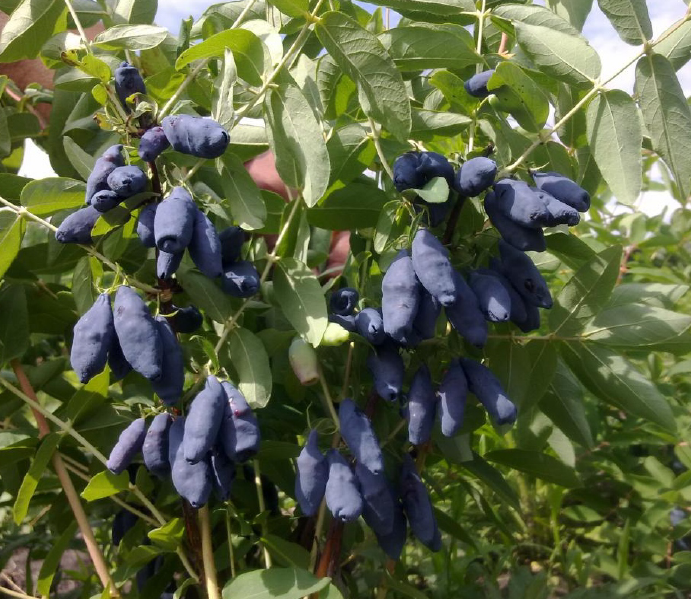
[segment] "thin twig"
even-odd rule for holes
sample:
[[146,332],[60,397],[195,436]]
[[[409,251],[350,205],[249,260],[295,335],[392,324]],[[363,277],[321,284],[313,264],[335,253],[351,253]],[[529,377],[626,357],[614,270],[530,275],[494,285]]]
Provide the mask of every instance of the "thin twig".
[[[258,500],[260,514],[262,514],[266,509],[263,493],[259,460],[253,460],[254,478]],[[267,548],[262,541],[262,546],[266,569],[272,568],[272,560]],[[268,530],[265,519],[262,523],[262,535],[265,539],[269,531]]]
[[375,148],[383,168],[392,181],[394,180],[394,173],[387,161],[380,142],[380,131],[377,127],[375,121],[369,116],[369,123]]
[[204,567],[204,572],[207,595],[207,599],[219,599],[218,587],[212,542],[210,518],[208,504],[198,510],[202,540],[202,547]]
[[[23,592],[13,590],[3,586],[0,586],[0,592],[7,595],[12,597],[16,597],[22,599],[36,599],[36,596],[28,595]],[[10,583],[14,585],[13,581],[3,572],[0,572],[0,577],[6,582]]]

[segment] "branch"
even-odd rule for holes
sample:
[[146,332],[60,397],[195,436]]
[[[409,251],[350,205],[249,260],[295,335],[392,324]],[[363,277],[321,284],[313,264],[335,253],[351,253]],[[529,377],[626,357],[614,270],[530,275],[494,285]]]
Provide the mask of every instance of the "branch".
[[[253,460],[254,474],[254,480],[258,498],[259,512],[260,514],[264,512],[266,508],[263,493],[259,460]],[[269,570],[272,566],[272,562],[271,557],[264,543],[262,542],[263,553],[266,567]],[[268,531],[265,520],[262,524],[262,536],[266,538]]]
[[206,585],[207,595],[207,599],[219,599],[218,587],[212,542],[210,521],[208,505],[203,506],[198,512],[201,527],[203,559],[204,565],[204,574]]

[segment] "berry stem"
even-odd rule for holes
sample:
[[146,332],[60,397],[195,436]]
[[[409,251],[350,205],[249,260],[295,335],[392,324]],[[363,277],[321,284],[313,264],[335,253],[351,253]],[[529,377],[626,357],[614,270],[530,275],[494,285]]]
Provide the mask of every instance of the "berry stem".
[[383,168],[393,183],[394,177],[394,173],[386,158],[381,145],[380,140],[381,131],[377,127],[375,121],[369,116],[369,125],[372,133],[372,137],[377,154],[382,164]]
[[[263,493],[259,460],[253,460],[254,478],[257,494],[260,514],[266,510]],[[265,564],[266,568],[269,569],[272,567],[272,560],[267,548],[262,540],[262,546]],[[268,529],[265,518],[262,523],[262,535],[265,539],[269,531]]]
[[204,568],[204,575],[208,599],[220,599],[218,588],[216,570],[214,560],[211,532],[210,518],[208,504],[198,510],[202,541],[202,548]]

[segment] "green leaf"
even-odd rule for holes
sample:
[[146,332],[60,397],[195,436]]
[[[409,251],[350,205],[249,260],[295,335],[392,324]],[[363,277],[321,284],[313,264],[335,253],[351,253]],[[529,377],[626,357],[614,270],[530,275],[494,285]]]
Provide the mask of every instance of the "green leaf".
[[245,29],[230,29],[216,34],[184,51],[176,61],[175,67],[178,71],[193,61],[224,56],[227,48],[231,50],[236,63],[238,76],[252,85],[258,86],[262,84],[262,76],[264,69],[264,53],[261,40],[253,33]]
[[81,497],[88,502],[108,497],[129,490],[129,476],[126,471],[116,475],[107,470],[98,473],[90,479],[86,487],[81,493]]
[[47,178],[33,181],[24,187],[21,194],[21,204],[35,215],[40,216],[48,216],[62,210],[80,207],[84,206],[86,186],[83,182],[67,178]]
[[0,277],[1,279],[18,254],[20,249],[25,230],[25,222],[15,211],[10,208],[2,208],[0,211]]
[[319,39],[340,68],[357,84],[362,107],[365,113],[384,126],[389,132],[402,141],[408,138],[412,127],[410,103],[407,90],[400,73],[379,40],[355,21],[340,13],[328,11],[315,26]]
[[72,294],[79,313],[82,315],[87,312],[94,302],[98,294],[93,285],[92,257],[85,256],[80,259],[75,268],[72,280]]
[[655,52],[666,57],[677,71],[683,67],[691,58],[691,21],[687,21],[676,29],[667,37],[655,46]]
[[592,448],[594,444],[593,438],[587,418],[584,405],[583,388],[571,372],[560,359],[557,364],[555,373],[547,393],[540,401],[540,409],[569,439],[587,448]]
[[670,309],[674,307],[681,298],[688,293],[690,287],[686,285],[651,283],[629,283],[617,285],[613,292],[610,301],[607,306],[608,309],[618,306],[622,306],[627,304],[643,302],[653,306],[662,307]]
[[222,594],[223,599],[234,599],[238,597],[245,599],[299,599],[305,596],[315,593],[328,586],[330,582],[329,578],[317,578],[308,571],[295,568],[272,568],[264,570],[258,570],[241,574],[226,584],[223,589]]
[[286,317],[300,335],[315,347],[319,345],[328,324],[328,319],[325,298],[318,280],[312,272],[306,265],[290,257],[279,261],[274,277],[274,287],[275,295],[281,299],[280,306]]
[[24,59],[36,58],[43,44],[54,34],[66,27],[66,6],[62,0],[22,0],[12,14],[0,33],[0,63],[9,63]]
[[167,551],[174,552],[177,548],[181,546],[185,533],[185,522],[180,518],[173,518],[161,527],[152,530],[147,533],[150,540],[156,545]]
[[414,193],[428,203],[445,203],[449,198],[450,189],[447,180],[443,177],[434,177],[422,188],[413,190]]
[[262,342],[251,332],[244,328],[238,328],[233,331],[228,341],[228,346],[231,362],[239,377],[238,388],[245,397],[252,408],[264,408],[268,403],[271,395],[272,385],[272,374],[268,356]]
[[429,596],[417,589],[416,587],[405,581],[396,579],[387,569],[385,573],[386,588],[390,588],[398,593],[398,595],[412,599],[428,599]]
[[656,351],[664,351],[660,346],[679,337],[691,327],[691,316],[644,304],[628,304],[603,310],[591,321],[583,332],[583,336],[592,341],[597,341],[606,345],[624,347],[641,347],[651,345],[656,345]]
[[300,17],[309,12],[309,0],[268,0],[270,4],[276,7],[282,13],[291,17]]
[[638,198],[642,188],[641,149],[643,142],[643,131],[639,112],[632,98],[626,93],[620,90],[607,90],[595,97],[589,105],[586,118],[588,142],[593,156],[602,175],[618,201],[631,206]]
[[11,360],[22,356],[30,344],[29,333],[29,321],[26,295],[23,285],[5,285],[0,290],[0,365],[4,365]]
[[676,430],[676,422],[669,404],[654,384],[640,373],[629,361],[611,349],[591,343],[570,342],[561,344],[562,355],[569,367],[584,385],[597,397],[615,407],[628,413],[651,421],[670,431]]
[[315,116],[309,103],[300,88],[286,76],[278,89],[271,89],[267,94],[264,105],[264,113],[270,145],[276,158],[276,169],[287,186],[301,188],[307,207],[315,206],[328,189],[330,173],[330,160],[321,127]]
[[222,291],[220,287],[212,280],[200,273],[190,269],[190,270],[180,269],[176,275],[185,291],[190,297],[195,305],[216,322],[223,323],[229,318],[233,311],[233,309],[230,297]]
[[0,189],[2,189],[2,197],[14,203],[19,203],[21,192],[26,185],[32,181],[32,179],[9,173],[0,173]]
[[386,6],[398,10],[409,10],[421,12],[428,12],[440,15],[452,15],[459,14],[463,12],[471,12],[475,11],[475,6],[473,0],[375,0],[368,3],[380,6]]
[[213,96],[213,114],[216,121],[229,131],[232,127],[234,112],[233,98],[234,96],[234,88],[237,78],[237,69],[232,51],[227,48],[224,54],[223,70],[218,76]]
[[158,0],[117,0],[113,13],[113,20],[115,24],[122,24],[126,23],[133,24],[152,24],[158,8]]
[[71,522],[54,543],[43,561],[39,572],[35,590],[38,595],[48,597],[51,586],[57,569],[60,564],[62,556],[69,546],[70,542],[74,539],[77,528],[77,521]]
[[595,50],[583,38],[570,35],[562,31],[546,27],[519,22],[515,24],[517,40],[521,47],[526,53],[544,73],[554,78],[576,86],[590,86],[601,75],[601,64],[600,59]]
[[359,176],[366,168],[370,166],[376,155],[376,148],[366,129],[358,123],[352,123],[333,131],[327,143],[327,149],[330,159],[331,171],[329,183],[329,191],[341,187]]
[[543,128],[549,115],[549,103],[541,88],[516,64],[508,61],[500,63],[488,83],[488,88],[496,97],[498,103],[497,107],[502,111],[510,113],[523,128],[532,132],[540,132]]
[[599,7],[609,20],[623,41],[632,45],[642,45],[653,37],[653,30],[645,0],[598,0]]
[[496,450],[484,455],[485,459],[523,472],[552,483],[568,488],[580,487],[581,483],[575,470],[552,456],[539,452],[520,449],[506,449],[504,450]]
[[517,494],[505,479],[502,474],[482,457],[474,453],[473,460],[469,461],[463,462],[463,467],[470,472],[486,485],[503,500],[516,509],[520,511],[520,502]]
[[85,181],[92,172],[96,159],[86,152],[69,136],[65,136],[63,139],[63,144],[66,156],[79,174]]
[[637,64],[635,89],[654,150],[661,156],[671,170],[684,198],[691,194],[691,110],[671,64],[666,58],[657,54],[643,56]]
[[382,209],[387,200],[387,194],[378,188],[375,182],[368,178],[362,177],[331,193],[319,206],[307,210],[307,219],[310,225],[334,231],[351,230],[366,228],[376,226]]
[[441,25],[427,24],[416,24],[403,27],[401,26],[388,30],[378,37],[393,59],[397,67],[402,71],[420,71],[426,69],[440,68],[461,69],[477,63],[481,60],[475,50],[472,35],[463,27],[459,25],[445,24]]
[[23,479],[15,500],[13,507],[13,516],[15,524],[20,525],[26,516],[28,511],[29,505],[38,485],[39,481],[45,470],[57,447],[60,440],[60,434],[56,433],[51,433],[43,439],[32,461],[29,469]]
[[559,294],[550,315],[549,324],[552,331],[563,336],[570,336],[582,330],[585,322],[593,317],[599,310],[605,306],[616,284],[620,269],[622,250],[621,246],[613,246],[603,251],[585,264],[575,273]]
[[579,31],[582,30],[586,20],[592,9],[593,0],[548,0],[548,4],[555,13],[565,19]]
[[453,518],[437,507],[434,507],[434,513],[440,529],[456,538],[457,539],[473,547],[476,547],[476,543],[470,534]]
[[287,566],[291,566],[305,570],[309,570],[310,559],[310,555],[308,551],[298,544],[287,541],[276,535],[268,534],[262,537],[262,542],[268,549],[272,556],[276,558],[278,562]]
[[393,240],[403,233],[405,225],[397,216],[401,207],[401,202],[396,199],[385,204],[380,213],[376,226],[374,241],[374,249],[376,253],[380,254],[384,252],[389,242]]
[[164,42],[168,34],[167,28],[150,25],[115,25],[97,35],[93,43],[99,47],[108,50],[128,49],[129,50],[146,50],[155,48]]
[[412,110],[412,123],[411,138],[418,140],[427,141],[431,140],[436,136],[447,137],[451,137],[461,132],[472,122],[471,118],[465,115],[448,112],[443,112],[417,108]]
[[12,152],[12,142],[8,126],[7,116],[5,110],[0,108],[0,158],[7,156]]
[[245,168],[241,160],[233,154],[225,153],[218,163],[225,197],[222,204],[229,203],[228,210],[233,219],[244,229],[249,230],[261,229],[264,225],[267,217],[266,205],[258,187]]

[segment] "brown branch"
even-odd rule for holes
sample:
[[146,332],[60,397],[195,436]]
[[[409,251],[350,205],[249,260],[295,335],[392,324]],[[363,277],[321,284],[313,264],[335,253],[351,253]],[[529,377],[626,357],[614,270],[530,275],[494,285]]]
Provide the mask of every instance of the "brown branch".
[[[55,451],[52,457],[53,466],[77,522],[95,569],[104,588],[109,589],[111,597],[119,598],[120,594],[111,577],[103,555],[98,545],[79,497],[58,451]],[[11,364],[23,393],[34,401],[38,403],[38,399],[32,386],[19,361],[14,359]],[[44,416],[35,409],[31,408],[38,426],[40,439],[44,437],[50,433],[50,428]]]
[[508,43],[508,36],[506,33],[502,33],[500,44],[498,51],[498,54],[503,56],[506,52],[506,50]]

